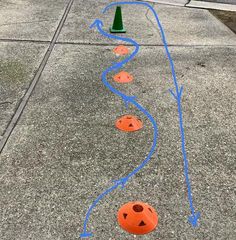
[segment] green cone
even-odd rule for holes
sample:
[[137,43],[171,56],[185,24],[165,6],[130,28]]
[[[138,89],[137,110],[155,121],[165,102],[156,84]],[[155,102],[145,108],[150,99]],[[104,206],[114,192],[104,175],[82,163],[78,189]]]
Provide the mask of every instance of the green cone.
[[114,20],[113,25],[110,29],[110,32],[113,33],[125,33],[126,31],[124,27],[123,28],[122,14],[121,10],[121,6],[117,6]]

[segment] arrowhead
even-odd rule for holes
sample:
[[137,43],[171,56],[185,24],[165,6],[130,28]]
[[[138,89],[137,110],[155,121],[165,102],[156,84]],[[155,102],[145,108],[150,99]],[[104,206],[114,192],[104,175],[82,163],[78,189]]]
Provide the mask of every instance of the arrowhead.
[[194,227],[197,227],[198,225],[198,220],[200,217],[200,212],[196,212],[198,213],[195,213],[192,215],[188,217],[188,220],[190,224]]
[[180,99],[182,96],[183,90],[183,86],[181,86],[178,94],[179,96]]
[[80,233],[80,238],[92,237],[94,235],[92,233],[84,232],[81,234]]
[[177,96],[172,89],[169,89],[169,91],[174,98],[176,100],[177,100]]
[[90,25],[90,29],[94,27],[94,26],[99,27],[99,26],[102,27],[103,26],[103,22],[99,19],[97,19]]
[[121,185],[121,188],[124,188],[126,183],[128,180],[128,179],[129,178],[125,177],[118,180],[113,181],[115,182],[117,186]]
[[128,108],[129,103],[133,101],[138,97],[135,96],[127,96],[123,97],[123,100],[125,104],[126,108]]
[[179,90],[178,89],[176,94],[175,95],[174,90],[170,89],[169,90],[169,91],[176,101],[180,101],[182,96],[183,90],[183,86],[181,86]]

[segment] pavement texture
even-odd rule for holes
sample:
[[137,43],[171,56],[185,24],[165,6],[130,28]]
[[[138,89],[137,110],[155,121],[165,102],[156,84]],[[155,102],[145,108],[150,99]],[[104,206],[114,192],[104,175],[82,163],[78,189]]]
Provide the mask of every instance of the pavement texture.
[[0,80],[1,84],[0,105],[1,112],[0,121],[0,134],[2,135],[7,126],[9,121],[12,117],[19,102],[26,90],[28,88],[34,73],[37,69],[42,58],[46,51],[46,47],[41,44],[27,43],[1,42],[0,45]]
[[198,0],[196,1],[209,2],[219,3],[230,4],[236,4],[236,0]]
[[23,40],[26,39],[46,41],[50,41],[57,27],[65,8],[66,4],[69,1],[63,0],[57,0],[55,5],[55,1],[51,0],[36,0],[38,1],[30,0],[25,1],[23,0],[10,0],[6,1],[0,1],[0,39],[19,39]]
[[[174,6],[163,5],[155,5],[155,9],[157,12],[165,29],[169,45],[235,45],[236,43],[235,35],[229,30],[219,21],[215,21],[214,17],[207,12],[200,9],[192,10]],[[80,1],[73,5],[66,22],[59,37],[58,42],[63,42],[95,44],[114,44],[114,42],[104,37],[89,29],[89,26],[96,17],[102,19],[107,30],[113,21],[114,9],[104,16],[101,12],[104,7],[104,1],[98,0],[93,4],[93,8],[89,10],[91,3],[88,1]],[[123,10],[123,16],[129,16],[132,11],[132,17],[136,21],[129,21],[129,17],[124,17],[124,24],[129,26],[129,30],[125,36],[131,38],[135,36],[135,40],[140,44],[148,44],[157,45],[162,43],[153,15],[144,7],[138,7],[126,6]],[[178,24],[175,24],[176,19],[178,19]],[[134,8],[139,10],[134,12]],[[85,13],[82,16],[81,11]]]
[[[187,219],[190,214],[185,183],[176,103],[167,90],[172,87],[171,74],[158,31],[150,14],[145,9],[139,8],[128,15],[132,8],[123,8],[126,27],[128,31],[125,36],[133,38],[142,45],[137,57],[123,68],[134,76],[134,80],[131,84],[121,85],[112,82],[112,73],[107,78],[116,88],[128,95],[135,95],[141,105],[148,109],[157,122],[159,130],[157,151],[148,165],[131,179],[123,190],[117,189],[102,200],[92,213],[87,229],[95,234],[92,239],[114,240],[143,239],[155,239],[234,240],[236,236],[235,205],[236,197],[235,193],[236,97],[236,58],[236,36],[226,27],[207,11],[154,4],[165,29],[179,83],[184,85],[182,105],[186,138],[186,148],[188,156],[194,203],[195,209],[201,212],[199,228],[192,228]],[[20,118],[10,136],[1,154],[0,163],[0,240],[72,240],[79,239],[86,212],[93,200],[107,188],[112,185],[112,181],[125,176],[142,162],[151,148],[153,131],[149,121],[133,107],[126,108],[121,100],[105,88],[101,80],[101,72],[119,59],[112,52],[113,48],[121,42],[110,41],[100,36],[96,30],[88,30],[89,25],[97,18],[104,20],[104,28],[108,29],[115,11],[110,11],[105,17],[99,14],[108,1],[74,1],[54,48],[37,84]],[[16,28],[9,36],[7,31],[0,42],[1,54],[0,70],[1,102],[13,102],[8,109],[1,103],[1,133],[4,132],[13,112],[29,84],[49,45],[48,41],[53,34],[48,34],[46,25],[41,37],[27,29],[27,41],[22,41],[20,31]],[[122,204],[135,200],[147,202],[155,208],[159,215],[159,224],[157,229],[148,235],[138,236],[128,234],[119,227],[115,215]],[[144,127],[141,131],[126,134],[115,129],[114,124],[116,118],[126,113],[138,115],[144,121]],[[48,5],[48,1],[39,1],[43,8],[47,6],[49,18],[54,12],[56,20],[54,30],[55,31],[68,2]],[[8,10],[9,6],[5,1],[5,6]]]
[[192,8],[208,9],[212,9],[224,11],[229,11],[233,13],[235,13],[236,11],[236,2],[235,0],[229,1],[212,1],[207,1],[191,0],[184,6]]

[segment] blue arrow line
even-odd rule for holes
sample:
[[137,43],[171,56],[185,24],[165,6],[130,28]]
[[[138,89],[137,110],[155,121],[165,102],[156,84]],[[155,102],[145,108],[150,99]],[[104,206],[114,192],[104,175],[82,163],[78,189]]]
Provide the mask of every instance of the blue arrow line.
[[127,58],[120,62],[116,63],[110,67],[105,70],[102,74],[102,80],[105,86],[115,94],[122,98],[126,106],[131,103],[135,106],[148,117],[152,124],[154,129],[153,143],[149,153],[145,159],[141,164],[125,177],[114,181],[114,185],[106,190],[96,198],[96,199],[89,208],[87,212],[83,227],[83,233],[80,234],[80,238],[91,237],[93,233],[87,232],[87,224],[92,211],[96,206],[100,200],[104,198],[105,196],[119,187],[124,188],[128,180],[143,168],[150,160],[155,151],[157,143],[158,133],[158,128],[156,123],[154,119],[148,111],[135,101],[136,97],[134,96],[128,96],[114,88],[108,83],[106,77],[109,72],[116,70],[120,68],[133,59],[139,50],[139,45],[133,40],[129,38],[120,37],[109,34],[105,32],[102,28],[103,24],[101,20],[97,19],[89,28],[97,27],[98,31],[104,36],[113,39],[124,41],[130,43],[135,46],[135,50]]
[[136,1],[132,2],[115,2],[108,5],[104,8],[103,13],[104,13],[109,9],[114,6],[119,5],[143,5],[147,7],[151,10],[154,15],[158,25],[161,35],[162,40],[170,66],[172,74],[173,81],[175,88],[175,92],[171,89],[169,89],[169,90],[171,94],[177,102],[179,119],[179,126],[181,138],[181,145],[184,164],[184,172],[187,188],[189,205],[190,207],[191,214],[188,218],[188,219],[190,223],[193,227],[197,227],[198,225],[198,220],[200,217],[200,212],[195,212],[193,204],[191,187],[191,183],[189,177],[188,162],[187,155],[185,147],[185,137],[183,123],[183,118],[181,102],[181,98],[183,90],[183,85],[179,88],[177,80],[173,61],[171,57],[165,35],[164,30],[159,19],[158,15],[154,9],[151,5],[145,2],[139,2]]

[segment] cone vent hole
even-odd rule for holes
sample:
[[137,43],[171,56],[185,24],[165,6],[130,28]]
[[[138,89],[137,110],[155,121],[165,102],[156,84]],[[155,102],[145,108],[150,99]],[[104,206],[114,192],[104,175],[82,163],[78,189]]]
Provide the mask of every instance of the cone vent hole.
[[151,213],[153,213],[151,209],[152,208],[148,208]]
[[123,214],[124,219],[126,219],[128,214],[124,213]]
[[139,225],[140,226],[145,226],[146,225],[144,221],[141,221]]
[[143,211],[143,207],[141,205],[137,204],[133,206],[133,210],[136,212],[142,212]]

